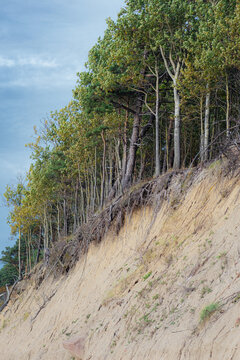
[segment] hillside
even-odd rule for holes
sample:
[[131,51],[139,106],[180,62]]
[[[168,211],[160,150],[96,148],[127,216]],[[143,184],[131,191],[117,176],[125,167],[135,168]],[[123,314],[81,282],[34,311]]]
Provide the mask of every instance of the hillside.
[[[38,360],[69,360],[74,358],[63,347],[62,342],[81,338],[85,348],[83,359],[95,360],[112,359],[116,360],[169,359],[187,360],[208,359],[235,360],[239,359],[240,291],[240,245],[239,241],[240,227],[240,174],[228,175],[219,162],[215,162],[207,170],[195,171],[187,181],[185,174],[176,174],[160,207],[152,206],[141,207],[128,216],[118,235],[110,230],[100,243],[92,243],[88,251],[65,276],[54,276],[50,269],[45,270],[45,276],[43,280],[39,278],[43,270],[43,265],[39,265],[30,278],[20,283],[16,294],[1,314],[1,331],[0,336],[1,358],[5,360]],[[181,187],[181,198],[177,195]]]

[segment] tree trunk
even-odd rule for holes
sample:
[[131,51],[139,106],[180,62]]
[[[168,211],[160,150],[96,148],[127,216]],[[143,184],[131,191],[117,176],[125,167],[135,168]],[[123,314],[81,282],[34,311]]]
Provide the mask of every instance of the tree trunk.
[[209,124],[210,106],[210,99],[209,84],[207,84],[206,88],[207,90],[205,106],[205,111],[204,128],[204,160],[207,161],[208,159],[208,155],[209,137]]
[[180,169],[180,97],[177,88],[177,84],[175,79],[174,81],[174,97],[175,113],[174,120],[175,118],[174,127],[174,160],[173,169],[176,170]]
[[42,233],[42,229],[40,225],[39,232],[39,237],[38,246],[36,258],[35,262],[35,266],[39,261],[40,253],[41,245]]
[[109,150],[109,172],[108,187],[108,191],[107,196],[108,196],[112,189],[113,185],[113,181],[114,175],[113,177],[114,167],[114,153],[112,147],[112,143],[110,143]]
[[94,211],[96,207],[96,199],[97,183],[97,149],[95,146],[95,152],[94,167],[94,191],[93,195]]
[[135,165],[137,148],[138,147],[137,143],[139,138],[139,133],[141,118],[140,114],[142,107],[142,97],[140,94],[136,104],[136,111],[134,115],[133,129],[130,144],[129,155],[127,164],[126,171],[123,181],[123,189],[127,188],[130,184],[131,184]]
[[31,230],[29,230],[28,235],[28,246],[29,262],[29,271],[31,272],[32,265],[31,258]]
[[146,153],[143,154],[141,151],[141,160],[140,165],[141,163],[138,177],[139,182],[141,179],[142,181],[144,171],[145,169],[145,163]]
[[63,228],[63,232],[64,236],[67,236],[67,217],[66,202],[66,191],[64,190],[63,206],[63,222],[64,220]]
[[203,116],[203,98],[201,95],[200,104],[200,125],[201,129],[200,142],[200,160],[202,164],[204,160],[204,133]]
[[182,63],[179,58],[178,60],[175,64],[172,58],[172,53],[170,49],[169,56],[169,60],[172,67],[172,71],[170,68],[162,46],[160,46],[160,49],[161,53],[164,63],[166,69],[169,75],[173,82],[174,92],[174,109],[175,107],[174,113],[175,113],[174,117],[175,121],[174,128],[174,162],[173,166],[174,170],[178,170],[180,167],[180,160],[181,162],[180,155],[180,97],[177,88],[177,82],[179,78],[181,66],[182,66]]
[[58,236],[58,240],[60,240],[60,214],[59,203],[57,203],[57,228]]
[[124,126],[123,143],[123,149],[122,166],[122,181],[124,178],[126,173],[127,159],[127,130],[129,115],[128,111],[126,111],[126,116]]
[[78,224],[78,210],[77,212],[78,206],[78,180],[76,180],[75,190],[74,199],[74,218],[73,231],[75,232],[77,228]]
[[21,279],[21,229],[19,225],[19,235],[18,250],[18,265],[19,279]]
[[101,191],[101,196],[100,205],[101,209],[103,207],[104,199],[105,181],[105,171],[106,153],[106,141],[104,135],[104,130],[102,130],[101,135],[103,143],[103,150],[102,167],[102,174]]
[[155,129],[156,133],[155,144],[155,175],[157,178],[160,174],[160,162],[159,139],[159,82],[158,65],[156,61],[156,98],[155,117]]
[[228,76],[226,72],[226,126],[227,134],[227,138],[229,138],[230,132],[229,133],[230,126],[230,122],[229,118],[230,108],[229,91],[229,89]]

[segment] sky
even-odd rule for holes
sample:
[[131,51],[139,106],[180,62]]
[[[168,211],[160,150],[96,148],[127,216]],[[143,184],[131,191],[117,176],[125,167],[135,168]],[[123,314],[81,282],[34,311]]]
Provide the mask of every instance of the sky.
[[4,204],[3,194],[7,184],[12,185],[16,184],[18,179],[25,176],[30,164],[30,150],[24,145],[34,141],[34,126],[40,127],[42,122],[51,111],[57,110],[68,104],[72,95],[72,91],[76,83],[76,73],[83,70],[90,49],[103,34],[106,27],[106,18],[110,17],[115,19],[120,9],[124,4],[124,0],[28,0],[0,0],[1,9],[0,16],[0,152],[0,253],[6,246],[13,245],[10,234],[10,229],[7,223],[8,209]]

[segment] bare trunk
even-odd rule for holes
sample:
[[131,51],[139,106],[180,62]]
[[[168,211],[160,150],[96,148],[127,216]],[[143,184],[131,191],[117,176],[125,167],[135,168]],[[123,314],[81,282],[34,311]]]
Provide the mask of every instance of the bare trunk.
[[104,135],[104,131],[102,131],[101,134],[102,139],[103,143],[103,150],[102,167],[102,174],[101,191],[101,197],[100,204],[101,208],[103,207],[104,199],[105,182],[105,170],[106,154],[106,143]]
[[93,196],[94,198],[93,197],[94,208],[95,210],[96,204],[96,199],[97,183],[97,149],[95,146],[95,154],[94,169],[94,191]]
[[60,212],[59,205],[57,202],[57,228],[58,236],[58,240],[60,240]]
[[227,134],[227,138],[229,138],[230,132],[229,133],[230,126],[230,122],[229,118],[230,108],[229,91],[228,76],[226,73],[226,126]]
[[158,69],[158,65],[156,62],[156,98],[155,117],[155,127],[156,135],[155,142],[156,140],[155,147],[155,170],[155,175],[156,177],[160,175],[160,160],[159,141],[159,78]]
[[45,204],[44,211],[44,255],[47,247],[48,249],[48,228],[47,213],[46,205]]
[[123,190],[131,184],[134,170],[136,158],[136,154],[137,148],[138,147],[137,142],[139,138],[139,133],[141,117],[140,114],[142,107],[142,97],[139,95],[136,106],[136,113],[135,111],[134,118],[133,127],[130,145],[129,154],[126,170],[126,172],[123,181]]
[[75,232],[77,228],[78,222],[78,210],[77,212],[78,206],[78,181],[76,181],[75,191],[74,202],[74,218],[73,231]]
[[29,230],[28,237],[28,246],[29,262],[29,271],[31,272],[32,265],[31,260],[31,230]]
[[19,235],[18,250],[18,265],[19,279],[21,279],[21,230],[19,225]]
[[[181,164],[180,153],[180,97],[177,88],[177,82],[179,78],[181,66],[182,66],[182,62],[179,58],[175,64],[172,57],[172,53],[170,50],[168,57],[168,61],[163,49],[160,45],[160,49],[161,53],[164,63],[166,69],[173,82],[174,92],[174,109],[175,107],[174,116],[174,121],[175,119],[174,128],[174,162],[173,167],[175,170],[179,169]],[[169,63],[170,62],[172,69],[171,71]]]
[[122,167],[122,179],[124,179],[126,171],[127,161],[127,130],[129,114],[127,110],[126,112],[126,116],[124,126],[123,144],[123,150]]
[[145,167],[145,160],[146,156],[145,152],[144,155],[141,151],[141,162],[138,178],[139,181],[142,180]]
[[209,137],[209,124],[210,106],[210,98],[209,85],[208,83],[206,88],[207,90],[205,106],[205,111],[204,128],[204,160],[207,161],[208,159],[208,155]]
[[200,143],[200,158],[202,164],[204,160],[204,133],[203,116],[203,98],[201,95],[200,104],[200,124],[201,128]]
[[173,166],[174,170],[176,170],[180,169],[180,97],[178,92],[177,87],[176,81],[174,81],[174,95],[175,111],[175,115],[174,120],[175,118],[174,127],[174,162]]
[[64,222],[63,229],[64,236],[67,236],[67,217],[66,204],[66,200],[65,195],[66,197],[66,192],[64,191],[63,207],[63,218]]
[[40,225],[39,232],[39,237],[38,246],[36,258],[35,262],[35,266],[39,261],[40,253],[41,245],[42,233],[42,229]]
[[108,196],[111,191],[113,186],[113,177],[114,167],[114,163],[113,159],[114,153],[112,148],[112,144],[110,142],[109,155],[109,173],[108,188],[108,192],[107,194]]

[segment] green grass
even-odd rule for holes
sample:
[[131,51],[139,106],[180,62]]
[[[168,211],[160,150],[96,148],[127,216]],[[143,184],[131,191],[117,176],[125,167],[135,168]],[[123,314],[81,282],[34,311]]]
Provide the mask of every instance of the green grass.
[[148,279],[152,274],[152,271],[149,272],[143,276],[144,281]]
[[209,318],[211,318],[209,317],[218,310],[219,310],[220,305],[218,304],[220,303],[213,303],[207,306],[201,311],[200,315],[200,319],[202,322]]

